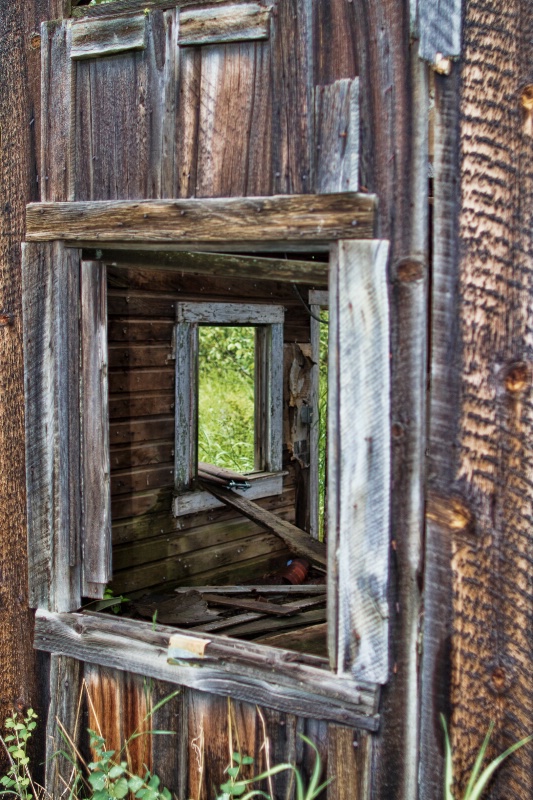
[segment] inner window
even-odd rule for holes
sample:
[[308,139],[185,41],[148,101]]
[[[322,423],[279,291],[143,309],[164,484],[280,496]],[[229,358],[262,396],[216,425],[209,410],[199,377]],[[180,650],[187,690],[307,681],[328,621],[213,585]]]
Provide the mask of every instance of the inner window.
[[255,328],[240,326],[199,326],[198,388],[198,462],[205,462],[242,473],[247,473],[262,467],[256,463],[255,430],[255,381],[256,337]]

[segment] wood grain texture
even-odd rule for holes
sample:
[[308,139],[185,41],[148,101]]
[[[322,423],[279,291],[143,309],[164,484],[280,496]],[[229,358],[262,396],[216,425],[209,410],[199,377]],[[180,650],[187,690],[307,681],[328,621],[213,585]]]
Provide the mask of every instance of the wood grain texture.
[[[310,656],[301,656],[307,663],[297,663],[294,653],[214,635],[186,634],[210,641],[204,659],[192,665],[167,664],[167,650],[170,637],[178,629],[160,626],[154,631],[151,623],[115,619],[99,614],[55,614],[41,610],[37,614],[35,647],[60,654],[68,654],[101,666],[120,669],[177,684],[212,692],[224,696],[230,694],[236,698],[282,710],[289,701],[296,713],[373,730],[377,727],[375,686],[331,675],[325,670],[309,665]],[[272,668],[276,668],[276,682],[271,682]],[[240,663],[239,674],[235,669],[235,662]]]
[[238,303],[227,303],[181,302],[176,304],[176,318],[179,323],[184,322],[200,324],[208,324],[238,326],[246,326],[283,324],[285,310],[282,306],[262,305],[257,304],[251,305],[246,305]]
[[111,516],[109,431],[107,332],[107,283],[105,266],[98,262],[81,261],[81,360],[82,468],[83,490],[82,513],[82,594],[87,597],[102,598],[106,586],[111,576]]
[[[205,5],[205,0],[163,0],[117,0],[113,3],[109,3],[93,5],[76,5],[73,1],[72,15],[74,18],[107,16],[105,17],[120,16],[128,13],[135,12],[146,9],[152,10],[163,9],[175,6],[182,8],[193,7],[199,5]],[[209,5],[214,5],[220,3],[227,3],[227,0],[209,0]]]
[[359,184],[359,80],[344,79],[327,86],[319,86],[315,88],[315,108],[316,192],[325,193],[343,191],[357,191]]
[[[59,20],[54,22],[44,22],[41,27],[42,78],[41,83],[41,101],[43,112],[41,120],[41,152],[40,177],[41,199],[45,201],[63,201],[72,199],[72,158],[73,142],[71,142],[74,87],[71,60],[71,30],[69,24]],[[48,113],[52,108],[54,113]]]
[[244,497],[240,497],[234,492],[206,484],[208,491],[226,504],[241,512],[245,516],[257,523],[281,538],[290,549],[297,555],[305,556],[315,563],[323,567],[327,564],[325,546],[311,537],[299,528],[279,518],[275,515],[263,509]]
[[338,478],[329,489],[329,506],[335,505],[338,530],[337,568],[339,577],[338,624],[338,671],[352,670],[355,676],[384,684],[388,679],[388,599],[390,516],[390,329],[386,274],[388,251],[388,242],[356,243],[343,242],[337,245],[332,256],[332,269],[339,271],[336,305],[330,305],[330,323],[337,327],[338,357],[337,395],[333,390],[332,404],[338,404],[338,429],[329,425],[328,438],[337,439],[338,462],[333,466]]
[[[499,750],[530,732],[533,709],[530,626],[533,613],[531,582],[531,422],[533,417],[532,372],[533,345],[530,316],[533,276],[531,266],[533,177],[529,156],[532,138],[528,93],[524,88],[533,84],[530,44],[533,33],[533,10],[528,3],[467,4],[464,11],[459,130],[461,190],[462,207],[459,216],[459,326],[460,402],[455,404],[455,426],[448,415],[447,440],[456,442],[453,483],[446,498],[450,504],[456,491],[459,508],[451,517],[453,624],[451,662],[452,739],[458,787],[463,787],[483,731],[493,719],[498,733],[494,746]],[[530,751],[521,752],[498,773],[488,797],[529,796],[533,791]],[[471,705],[475,696],[479,710],[474,726]]]
[[237,198],[131,202],[126,201],[30,204],[27,210],[27,240],[35,241],[92,239],[103,242],[116,241],[199,242],[205,241],[222,242],[231,239],[246,241],[304,240],[317,241],[372,237],[375,199],[372,195],[342,193],[319,196],[307,195],[280,196],[269,198]]
[[266,258],[242,255],[238,256],[213,253],[191,252],[178,253],[174,252],[153,252],[113,250],[102,249],[101,254],[101,261],[109,262],[115,267],[125,267],[146,266],[182,273],[204,274],[226,278],[241,278],[257,280],[282,281],[294,283],[304,283],[313,285],[327,285],[328,277],[328,262],[282,258]]
[[70,55],[72,59],[96,58],[115,54],[131,50],[144,50],[146,46],[146,15],[141,15],[102,20],[82,21],[72,24],[71,29],[71,46]]
[[420,57],[434,64],[438,54],[445,57],[456,57],[461,55],[461,33],[463,14],[463,5],[461,0],[444,0],[444,2],[435,3],[430,0],[418,0],[417,4],[418,10],[418,34],[420,41]]
[[79,384],[79,254],[75,251],[68,251],[57,243],[43,246],[23,245],[23,268],[24,337],[26,354],[25,381],[26,411],[26,445],[30,602],[31,606],[62,610],[73,610],[80,605],[80,534],[79,527],[80,505],[80,415],[78,392],[71,389]]
[[72,772],[72,763],[60,753],[66,751],[64,732],[66,730],[76,746],[79,741],[82,726],[80,698],[82,690],[83,666],[81,661],[63,656],[51,656],[50,677],[50,699],[46,727],[46,758],[45,787],[50,796],[61,796],[65,789],[65,782],[69,782]]
[[202,45],[232,41],[265,39],[269,37],[271,9],[258,3],[248,2],[216,6],[209,8],[191,8],[180,11],[179,18],[179,45]]
[[313,191],[314,183],[313,110],[312,87],[313,66],[311,0],[285,0],[277,6],[272,28],[272,76],[273,110],[272,128],[273,136],[272,167],[274,175],[274,193],[296,194]]

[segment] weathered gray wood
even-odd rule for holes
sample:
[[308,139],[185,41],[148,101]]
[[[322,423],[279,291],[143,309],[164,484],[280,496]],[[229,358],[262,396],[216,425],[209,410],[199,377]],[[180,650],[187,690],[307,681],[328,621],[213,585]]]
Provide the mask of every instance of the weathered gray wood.
[[30,606],[62,611],[72,610],[80,606],[79,543],[80,489],[80,412],[77,388],[79,381],[79,252],[66,250],[58,243],[43,246],[23,245],[23,307],[24,319],[26,426],[26,457]]
[[71,191],[72,173],[72,150],[71,131],[73,82],[70,56],[71,44],[71,29],[68,23],[60,21],[44,22],[41,27],[42,78],[41,83],[41,103],[43,111],[41,119],[41,155],[40,180],[41,200],[46,201],[63,201],[72,199]]
[[312,416],[310,431],[309,496],[310,533],[314,538],[318,538],[319,532],[319,495],[318,491],[319,477],[319,432],[320,428],[319,409],[319,377],[320,355],[320,311],[329,306],[329,295],[327,291],[311,290],[308,297],[310,309],[312,313],[310,320],[310,335],[313,366],[311,370],[309,396],[309,405]]
[[111,576],[111,514],[109,438],[107,331],[106,268],[101,262],[81,261],[81,360],[82,468],[83,490],[82,515],[82,595],[93,598],[102,598],[105,588]]
[[70,783],[73,767],[71,761],[59,753],[73,754],[64,738],[66,733],[77,748],[79,741],[79,737],[83,724],[81,716],[80,697],[82,690],[82,664],[80,660],[60,655],[52,655],[50,666],[50,698],[46,728],[46,749],[45,788],[50,797],[62,797],[65,791],[65,785]]
[[234,41],[246,40],[267,39],[269,35],[271,8],[252,2],[216,6],[209,8],[193,8],[181,11],[179,15],[179,45],[202,45]]
[[252,598],[236,598],[207,592],[202,594],[202,598],[213,605],[217,605],[226,606],[232,608],[239,608],[277,616],[287,616],[294,615],[297,611],[297,609],[287,607],[263,600],[256,600]]
[[[327,470],[328,499],[327,520],[328,533],[327,544],[328,569],[327,574],[328,598],[328,652],[331,669],[337,671],[338,660],[339,622],[339,565],[338,558],[339,536],[339,507],[334,498],[339,496],[340,440],[338,434],[330,432],[339,431],[340,423],[339,419],[340,405],[338,401],[339,387],[339,326],[330,310],[339,308],[339,290],[340,270],[330,263],[329,296],[328,365]],[[329,255],[331,263],[334,254]]]
[[437,55],[443,57],[456,57],[461,55],[462,0],[441,0],[437,3],[432,0],[418,0],[418,34],[420,42],[419,47],[420,57],[435,65]]
[[357,191],[359,183],[359,78],[339,80],[330,85],[315,87],[315,136],[316,158],[316,192],[323,193],[349,191]]
[[[331,675],[327,670],[311,665],[314,657],[294,653],[210,634],[182,632],[188,639],[207,643],[203,659],[193,659],[190,664],[168,664],[167,650],[171,636],[179,632],[174,628],[159,626],[154,631],[151,623],[112,618],[103,614],[56,614],[39,609],[36,620],[35,646],[39,649],[166,681],[283,710],[289,705],[294,712],[303,716],[316,717],[375,731],[380,721],[377,713],[378,690],[373,684],[356,681],[348,676]],[[324,659],[316,659],[317,664],[322,665]]]
[[[139,0],[116,0],[116,2],[102,4],[77,6],[72,9],[72,14],[73,18],[87,17],[110,16],[121,16],[129,12],[147,9],[152,10],[169,8],[171,6],[176,6],[182,8],[193,7],[197,5],[205,5],[207,0],[171,0]],[[227,3],[228,0],[209,0],[209,5],[214,5],[220,3]]]
[[250,305],[220,302],[214,303],[196,302],[181,302],[176,304],[176,319],[178,323],[186,322],[199,324],[244,326],[257,325],[267,325],[283,323],[285,310],[282,306],[256,305]]
[[279,536],[295,554],[307,557],[314,563],[324,567],[327,563],[325,545],[311,538],[307,533],[243,497],[239,496],[234,492],[216,487],[208,486],[209,492],[226,504],[239,511],[245,516]]
[[338,429],[329,424],[328,437],[337,441],[336,449],[339,458],[337,483],[329,487],[329,506],[337,507],[338,531],[337,566],[339,579],[338,624],[338,671],[352,670],[353,674],[383,684],[388,680],[388,584],[390,504],[390,338],[387,274],[388,243],[384,241],[364,243],[342,242],[335,246],[332,256],[332,269],[338,273],[338,293],[330,310],[330,325],[337,329],[338,355],[338,385],[336,401],[338,408]]
[[198,368],[198,328],[196,324],[187,322],[178,322],[175,327],[176,384],[175,393],[176,398],[175,417],[175,489],[177,493],[188,492],[192,487],[192,482],[196,476],[197,448],[197,422]]
[[99,20],[73,22],[72,27],[72,42],[70,55],[72,59],[78,59],[95,58],[119,53],[131,50],[144,50],[146,46],[146,14],[142,15]]
[[278,196],[270,198],[250,198],[198,199],[167,201],[103,201],[71,203],[32,203],[27,206],[27,241],[75,240],[169,242],[189,241],[193,242],[256,241],[320,241],[368,238],[372,236],[375,202],[375,196],[367,194],[344,193],[319,196],[309,195]]
[[[203,511],[221,508],[225,505],[208,491],[196,490],[180,494],[173,499],[173,514],[178,517]],[[235,490],[249,499],[254,500],[281,494],[283,490],[283,473],[273,474],[264,473],[253,475],[248,475],[246,479],[251,485],[248,490]]]

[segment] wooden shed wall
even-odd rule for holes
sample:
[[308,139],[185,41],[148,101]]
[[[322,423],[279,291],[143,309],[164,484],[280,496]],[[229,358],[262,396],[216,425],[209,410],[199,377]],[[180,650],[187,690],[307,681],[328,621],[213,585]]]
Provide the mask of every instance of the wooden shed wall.
[[[64,67],[64,74],[75,76],[74,108],[58,102],[58,88],[43,75],[45,102],[55,110],[51,131],[43,130],[42,200],[264,195],[316,191],[321,155],[315,136],[313,87],[358,75],[357,45],[364,39],[383,42],[384,49],[392,36],[389,25],[383,41],[382,20],[369,15],[368,25],[359,24],[367,14],[360,4],[336,0],[280,0],[275,5],[270,40],[181,48],[177,58],[175,9],[151,8],[146,51],[116,55]],[[265,759],[262,715],[271,744],[271,764],[290,760],[308,771],[310,762],[296,733],[305,731],[320,749],[331,782],[326,795],[341,800],[363,800],[370,797],[372,734],[235,702],[236,725],[243,752],[247,750],[261,766]],[[227,699],[185,689],[154,726],[175,730],[174,742],[154,737],[152,764],[180,797],[211,798],[228,763],[229,747],[226,735]],[[120,493],[121,470],[130,470],[129,462],[113,460],[128,455],[124,440],[117,445],[122,400],[137,390],[121,381],[121,366],[113,366],[110,371],[112,472],[114,524],[115,589],[126,591],[141,538],[178,540],[176,523],[165,510],[152,518],[159,526],[157,535],[145,512],[170,486],[167,473],[172,416],[163,405],[167,428],[162,440],[146,433],[145,445],[162,444],[161,465],[134,467],[146,479],[164,481],[152,491],[135,490],[128,498]],[[121,341],[122,321],[148,319],[142,309],[157,308],[152,320],[161,336],[173,316],[172,303],[184,295],[158,274],[142,271],[129,272],[109,269],[110,352],[114,358],[123,347],[146,348],[146,344]],[[52,697],[61,695],[65,678],[71,679],[71,702],[75,699],[74,683],[84,675],[98,697],[102,731],[116,734],[117,716],[131,715],[130,729],[137,725],[143,704],[131,701],[132,693],[144,691],[144,681],[127,673],[106,670],[64,658],[52,657]],[[365,85],[361,104],[367,115],[361,127],[369,161],[387,138],[384,132],[375,147],[374,129],[390,78],[369,71],[375,54],[364,53]],[[336,107],[322,123],[336,145],[344,145],[350,120]],[[50,25],[44,46],[49,64],[63,59],[65,44],[57,25]],[[217,525],[231,521],[231,512],[216,511],[195,520],[216,536]],[[295,785],[284,774],[275,780],[276,798],[293,798]],[[203,729],[205,774],[201,777],[192,743]],[[168,366],[160,372],[159,402],[168,404]],[[125,427],[143,429],[151,417],[130,418]],[[299,310],[302,327],[287,341],[302,341],[308,321]],[[204,527],[188,533],[185,521],[179,540],[204,536]],[[58,129],[63,131],[64,148],[48,146]],[[156,698],[165,694],[169,688],[151,680]],[[362,181],[372,188],[372,169],[364,167]],[[390,150],[379,150],[380,163],[390,165]],[[168,355],[169,340],[152,348]],[[383,232],[388,233],[388,210],[382,211]],[[162,101],[161,88],[165,74],[170,86]],[[88,98],[98,99],[98,114],[92,112]],[[59,786],[56,776],[49,774],[49,786]],[[399,133],[391,121],[391,140]],[[90,13],[101,14],[105,8],[96,6]],[[74,129],[74,136],[69,142],[65,132]],[[287,499],[295,491],[288,484]],[[110,691],[117,699],[108,703]]]

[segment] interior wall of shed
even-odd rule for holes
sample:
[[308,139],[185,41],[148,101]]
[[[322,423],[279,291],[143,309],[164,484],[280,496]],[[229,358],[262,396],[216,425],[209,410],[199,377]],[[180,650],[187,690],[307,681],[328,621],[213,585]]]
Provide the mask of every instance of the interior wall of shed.
[[[191,300],[281,304],[285,309],[284,342],[284,404],[283,493],[257,501],[261,506],[305,529],[309,524],[309,486],[306,447],[309,432],[295,421],[298,405],[290,387],[290,372],[294,362],[310,345],[310,317],[290,283],[223,278],[135,267],[108,265],[108,318],[111,497],[113,537],[113,592],[130,598],[179,585],[221,585],[253,581],[284,566],[291,555],[283,541],[231,509],[213,509],[180,517],[173,517],[175,368],[171,344],[176,301]],[[306,287],[300,287],[301,294],[306,295]]]

